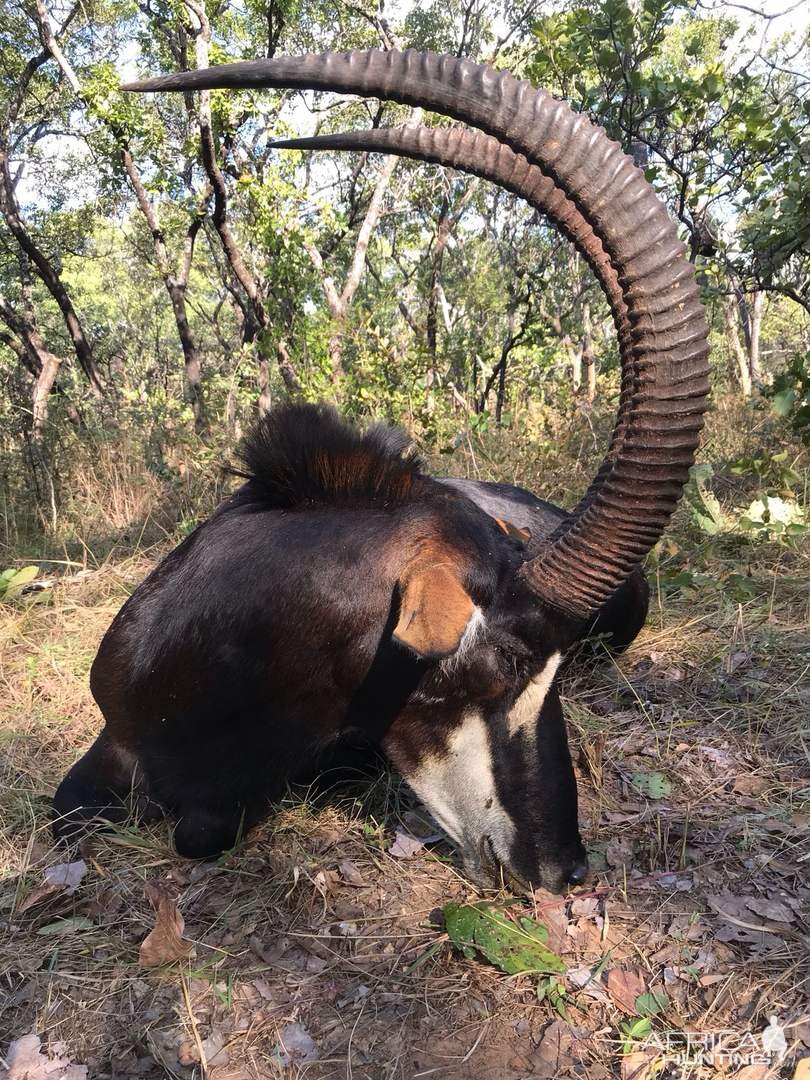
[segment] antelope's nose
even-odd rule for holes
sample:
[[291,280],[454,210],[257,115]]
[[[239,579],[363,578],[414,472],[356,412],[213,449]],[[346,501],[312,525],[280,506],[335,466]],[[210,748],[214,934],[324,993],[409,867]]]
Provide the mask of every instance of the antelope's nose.
[[567,880],[569,885],[576,886],[584,884],[587,878],[588,872],[588,865],[587,860],[581,860],[575,864],[569,872]]

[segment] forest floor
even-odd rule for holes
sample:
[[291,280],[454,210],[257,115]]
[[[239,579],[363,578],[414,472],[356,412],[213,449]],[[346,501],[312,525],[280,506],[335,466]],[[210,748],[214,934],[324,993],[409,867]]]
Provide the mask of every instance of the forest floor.
[[[49,799],[62,774],[95,737],[101,721],[88,689],[88,669],[101,636],[121,604],[166,546],[107,561],[16,604],[0,604],[0,1053],[14,1057],[13,1080],[272,1077],[508,1080],[563,1077],[809,1077],[810,1048],[810,812],[810,596],[807,552],[775,544],[695,539],[693,534],[652,572],[654,596],[648,627],[622,660],[574,670],[564,688],[581,794],[581,823],[594,870],[588,885],[563,898],[537,893],[532,903],[503,894],[488,897],[511,921],[525,914],[543,923],[567,970],[557,978],[504,974],[480,958],[466,958],[449,942],[441,911],[450,902],[477,902],[482,895],[465,880],[450,844],[422,838],[435,831],[403,784],[387,773],[316,801],[299,792],[218,863],[193,864],[174,855],[166,826],[122,827],[91,839],[69,871],[49,835]],[[788,1048],[781,1061],[709,1060],[677,1067],[684,1033],[726,1034],[724,1048],[758,1053],[771,1015],[783,1030]],[[175,951],[185,957],[170,966],[151,966]]]

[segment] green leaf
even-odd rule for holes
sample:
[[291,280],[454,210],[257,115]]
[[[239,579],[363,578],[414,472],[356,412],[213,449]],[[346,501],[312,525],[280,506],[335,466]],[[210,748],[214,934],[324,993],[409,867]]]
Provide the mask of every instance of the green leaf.
[[561,972],[565,970],[565,964],[558,955],[544,946],[549,937],[546,928],[531,918],[521,918],[519,925],[508,920],[503,914],[487,904],[475,905],[447,904],[443,910],[449,939],[468,957],[476,952],[508,975],[532,972]]
[[76,916],[58,920],[41,927],[36,932],[38,935],[59,937],[85,930],[92,930],[96,928],[94,923],[88,918],[81,916]]
[[789,416],[796,402],[796,392],[792,389],[786,389],[774,395],[772,399],[772,406],[777,415],[781,418],[785,418]]
[[632,774],[631,783],[642,795],[654,800],[665,798],[671,793],[672,783],[666,775],[657,771],[650,773],[636,772]]
[[11,577],[6,579],[5,598],[10,599],[20,595],[24,587],[36,578],[39,572],[39,567],[34,565],[30,565],[17,570]]
[[[651,1021],[645,1017],[624,1025],[624,1032],[629,1039],[638,1040],[649,1034],[652,1029]],[[638,1003],[644,998],[653,995],[641,995],[636,1001],[636,1008],[638,1008]]]
[[[635,1008],[638,1014],[642,1017],[649,1017],[658,1015],[668,1007],[669,1001],[667,994],[662,990],[653,990],[638,996],[635,1001]],[[649,1026],[649,1020],[645,1021]],[[644,1023],[643,1019],[640,1023]]]
[[716,535],[719,531],[719,524],[712,518],[694,511],[694,517],[695,521],[702,531],[709,535]]
[[700,463],[693,466],[690,470],[690,477],[698,484],[704,483],[714,476],[714,470],[710,463]]

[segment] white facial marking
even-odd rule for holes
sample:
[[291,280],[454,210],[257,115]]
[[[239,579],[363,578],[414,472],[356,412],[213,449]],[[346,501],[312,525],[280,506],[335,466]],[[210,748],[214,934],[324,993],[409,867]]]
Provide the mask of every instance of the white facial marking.
[[449,739],[446,751],[441,757],[432,757],[422,762],[416,772],[406,778],[410,786],[424,802],[441,826],[455,842],[466,848],[476,849],[482,837],[490,835],[497,855],[506,859],[515,831],[514,824],[498,799],[486,725],[479,711],[470,709]]
[[526,726],[534,723],[539,715],[541,709],[561,662],[562,656],[561,652],[557,651],[551,655],[542,669],[532,680],[516,701],[509,713],[507,720],[508,728],[510,735],[514,735]]

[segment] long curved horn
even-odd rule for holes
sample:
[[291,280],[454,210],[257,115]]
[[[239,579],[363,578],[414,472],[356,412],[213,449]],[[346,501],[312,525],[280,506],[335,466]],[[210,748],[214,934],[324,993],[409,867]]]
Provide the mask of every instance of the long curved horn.
[[261,87],[319,89],[373,96],[443,113],[494,136],[547,175],[573,201],[601,241],[621,284],[631,326],[633,395],[623,442],[612,470],[568,530],[520,570],[536,594],[548,604],[581,619],[595,612],[657,541],[673,511],[693,463],[708,392],[707,331],[693,271],[666,210],[631,159],[597,127],[559,101],[504,72],[457,58],[426,53],[373,50],[243,62],[132,83],[126,89],[148,91]]
[[574,204],[552,180],[526,159],[492,137],[463,126],[432,128],[414,125],[400,128],[377,128],[271,141],[269,145],[281,149],[316,150],[348,150],[389,153],[460,169],[495,183],[521,197],[534,208],[551,219],[561,232],[581,253],[593,271],[607,298],[617,331],[623,374],[619,405],[612,437],[603,463],[586,496],[561,525],[554,538],[566,531],[593,500],[612,469],[623,441],[634,389],[631,327],[618,277],[598,237]]

